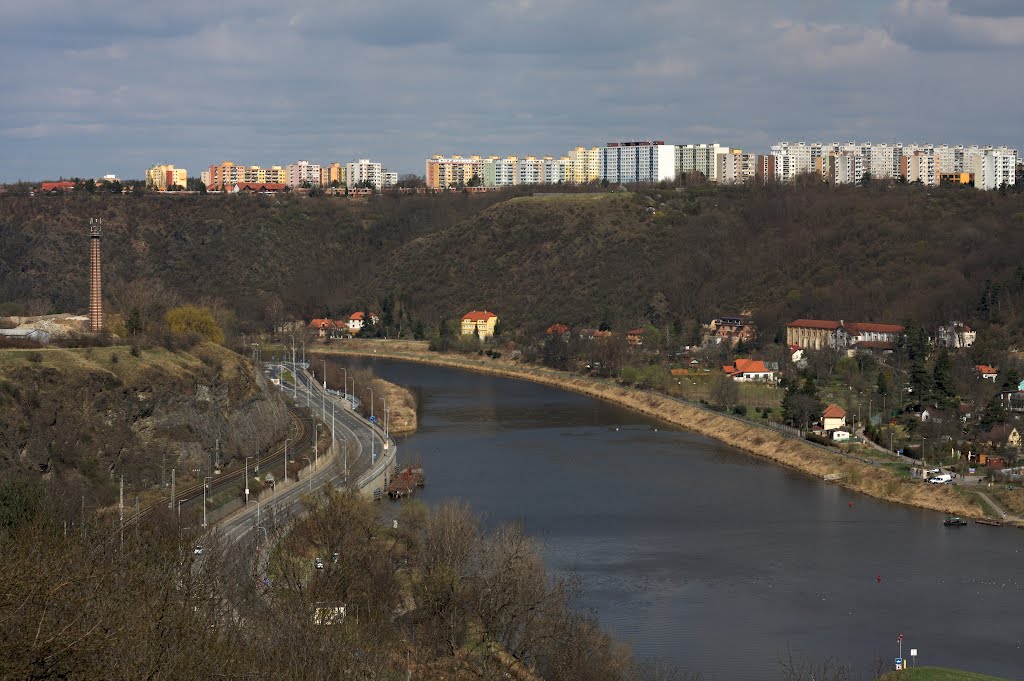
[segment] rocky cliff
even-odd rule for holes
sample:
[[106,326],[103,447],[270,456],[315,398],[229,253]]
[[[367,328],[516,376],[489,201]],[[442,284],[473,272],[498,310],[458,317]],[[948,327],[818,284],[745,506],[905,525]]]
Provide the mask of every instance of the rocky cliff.
[[257,454],[284,436],[289,424],[286,403],[250,363],[219,346],[203,344],[187,352],[173,352],[160,348],[134,351],[126,347],[0,351],[0,471],[30,473],[52,480],[80,481],[108,502],[115,492],[118,478],[124,475],[126,490],[137,492],[156,489],[175,467],[179,476],[209,470],[219,451],[220,464]]

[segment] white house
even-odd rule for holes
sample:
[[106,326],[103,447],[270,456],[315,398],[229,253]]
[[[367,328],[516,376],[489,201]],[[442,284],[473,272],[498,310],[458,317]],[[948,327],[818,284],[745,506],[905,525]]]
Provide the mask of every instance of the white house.
[[833,404],[829,404],[824,411],[822,417],[822,429],[828,431],[832,431],[837,430],[846,426],[846,412],[839,405]]
[[[366,314],[362,310],[354,313],[348,318],[346,325],[348,330],[353,333],[357,333],[365,326]],[[375,325],[379,322],[379,318],[375,315],[371,313],[369,316],[371,323]]]

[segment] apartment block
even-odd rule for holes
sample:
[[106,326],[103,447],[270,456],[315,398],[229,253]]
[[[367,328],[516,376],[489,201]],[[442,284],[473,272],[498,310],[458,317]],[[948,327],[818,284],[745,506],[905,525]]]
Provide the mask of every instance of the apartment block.
[[600,177],[601,157],[601,152],[599,147],[586,148],[581,146],[573,149],[567,155],[570,165],[568,182],[576,184],[584,184],[598,181]]
[[385,169],[381,172],[382,188],[396,187],[399,179],[397,171],[389,171]]
[[859,154],[848,151],[839,152],[831,152],[827,158],[827,173],[829,181],[832,185],[849,184],[861,184],[866,166],[865,157]]
[[501,158],[497,156],[491,156],[483,161],[482,166],[483,187],[497,187],[512,186],[516,184],[518,157],[514,156],[509,156],[505,158]]
[[367,183],[378,191],[383,187],[382,164],[378,162],[373,162],[368,159],[360,159],[347,164],[346,175],[347,188],[351,189],[355,188],[359,185],[364,185]]
[[984,147],[965,150],[965,169],[974,174],[974,186],[979,189],[989,190],[997,189],[1004,185],[1009,186],[1015,185],[1018,156],[1018,151],[1005,147]]
[[694,172],[700,173],[710,181],[718,181],[716,161],[719,154],[729,154],[731,148],[714,143],[715,144],[696,144],[680,145],[675,147],[675,156],[676,176],[681,176]]
[[540,184],[543,176],[543,160],[532,156],[528,156],[519,160],[516,170],[516,184],[523,185]]
[[305,184],[313,186],[320,185],[321,181],[321,169],[320,165],[311,163],[305,160],[299,160],[296,163],[285,165],[286,183],[289,187],[299,187]]
[[147,187],[161,191],[165,191],[176,186],[185,188],[187,184],[187,170],[180,168],[176,168],[172,165],[161,165],[157,164],[150,168],[146,172],[145,181]]
[[456,155],[449,157],[436,155],[426,161],[426,183],[429,188],[436,189],[458,188],[470,185],[474,177],[478,177],[480,182],[484,180],[483,161],[480,156],[473,156],[466,158]]
[[228,187],[233,187],[235,184],[246,181],[246,168],[229,161],[224,161],[219,165],[209,167],[209,181],[206,188],[213,190],[221,191]]
[[659,182],[665,180],[671,181],[675,179],[677,170],[676,157],[676,146],[667,145],[662,141],[643,141],[641,142],[610,142],[600,150],[600,179],[613,183]]
[[940,176],[940,165],[932,149],[913,150],[909,155],[902,156],[900,160],[901,166],[901,174],[909,183],[918,183],[929,186],[935,186],[939,184]]
[[745,153],[738,149],[732,149],[727,153],[719,153],[716,157],[715,171],[714,176],[717,182],[725,184],[738,184],[752,181],[757,177],[758,165],[758,155]]

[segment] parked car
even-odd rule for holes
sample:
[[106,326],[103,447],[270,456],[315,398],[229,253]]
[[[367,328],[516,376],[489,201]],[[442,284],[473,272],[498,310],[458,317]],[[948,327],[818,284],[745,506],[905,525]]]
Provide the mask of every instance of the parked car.
[[193,554],[197,556],[202,555],[204,551],[203,547],[200,545],[196,545],[193,550]]
[[323,569],[324,567],[324,563],[322,559],[318,557],[318,558],[315,559],[315,568],[318,569]]
[[928,482],[934,484],[943,484],[952,482],[952,474],[941,474],[932,477],[928,479]]

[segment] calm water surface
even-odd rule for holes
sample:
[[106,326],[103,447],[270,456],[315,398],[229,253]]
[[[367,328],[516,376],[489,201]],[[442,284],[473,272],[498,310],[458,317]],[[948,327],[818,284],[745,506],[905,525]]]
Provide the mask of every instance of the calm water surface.
[[865,679],[879,656],[891,664],[898,652],[897,634],[904,634],[904,654],[917,647],[919,663],[962,668],[1024,680],[1024,534],[1019,529],[978,527],[945,528],[939,514],[878,502],[770,464],[693,433],[683,431],[598,400],[528,383],[415,364],[375,361],[372,366],[379,376],[413,388],[420,396],[420,429],[401,444],[402,460],[423,460],[428,481],[421,497],[431,504],[463,498],[491,524],[520,519],[544,544],[548,562],[556,571],[575,572],[582,578],[585,606],[594,608],[605,627],[631,644],[640,656],[664,659],[711,679],[756,680],[780,677],[777,659],[787,654],[820,662],[827,657],[854,664]]

